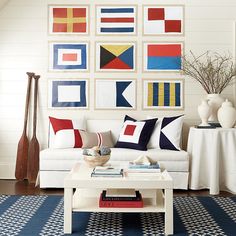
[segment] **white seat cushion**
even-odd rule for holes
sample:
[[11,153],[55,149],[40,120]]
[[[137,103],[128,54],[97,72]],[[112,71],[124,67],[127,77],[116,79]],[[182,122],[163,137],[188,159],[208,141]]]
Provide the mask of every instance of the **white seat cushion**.
[[[119,148],[111,148],[111,161],[131,161],[137,159],[141,155],[146,155],[154,160],[158,161],[161,167],[167,169],[168,171],[179,172],[188,172],[189,168],[189,162],[188,153],[184,151],[175,151],[155,149],[150,149],[146,151],[140,151],[131,149]],[[78,148],[72,148],[68,149],[46,149],[40,152],[40,171],[45,170],[56,170],[67,171],[71,169],[76,162],[82,160],[82,149]]]

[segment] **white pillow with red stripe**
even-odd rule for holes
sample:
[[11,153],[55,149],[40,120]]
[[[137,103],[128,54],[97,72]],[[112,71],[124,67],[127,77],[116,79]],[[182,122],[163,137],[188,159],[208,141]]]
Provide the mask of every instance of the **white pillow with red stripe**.
[[49,117],[49,119],[55,135],[53,138],[52,148],[81,148],[83,144],[82,139],[80,134],[80,130],[85,130],[85,128],[86,128],[84,119],[62,119],[51,117]]
[[80,133],[82,140],[82,144],[83,142],[82,148],[91,148],[95,146],[105,146],[110,148],[114,147],[114,144],[112,138],[111,131],[102,132],[92,133],[93,132],[80,131]]

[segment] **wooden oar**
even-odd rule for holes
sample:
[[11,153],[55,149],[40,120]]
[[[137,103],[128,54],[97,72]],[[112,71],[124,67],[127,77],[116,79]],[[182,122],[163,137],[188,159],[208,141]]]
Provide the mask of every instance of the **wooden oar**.
[[41,77],[38,75],[34,75],[34,79],[35,83],[34,88],[34,104],[33,123],[33,135],[31,140],[29,144],[28,163],[27,175],[29,183],[35,183],[36,181],[39,169],[39,144],[36,136],[36,132],[37,114],[37,102],[38,84],[38,79]]
[[31,84],[34,73],[30,72],[27,72],[28,77],[28,81],[26,97],[25,109],[24,120],[23,132],[20,139],[18,143],[17,153],[16,162],[15,172],[15,176],[17,180],[22,180],[26,178],[27,176],[27,166],[28,152],[28,148],[29,142],[26,134],[27,130],[27,124],[28,116],[29,104],[30,96]]

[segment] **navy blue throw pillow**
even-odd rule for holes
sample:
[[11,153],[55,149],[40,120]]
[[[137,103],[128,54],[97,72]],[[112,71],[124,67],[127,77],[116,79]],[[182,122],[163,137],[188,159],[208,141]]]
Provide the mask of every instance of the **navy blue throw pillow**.
[[157,118],[145,120],[142,120],[138,121],[127,115],[126,114],[124,121],[124,123],[117,142],[115,146],[115,147],[120,148],[127,148],[141,150],[147,150],[147,145],[155,126],[156,122],[158,119]]

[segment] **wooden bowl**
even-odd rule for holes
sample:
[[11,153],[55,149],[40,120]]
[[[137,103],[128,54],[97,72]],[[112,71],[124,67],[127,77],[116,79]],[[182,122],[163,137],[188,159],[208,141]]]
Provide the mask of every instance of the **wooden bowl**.
[[101,156],[97,157],[99,156],[93,156],[83,155],[85,161],[88,165],[90,167],[102,166],[106,163],[107,163],[110,158],[110,155]]

